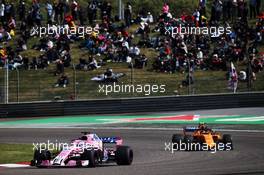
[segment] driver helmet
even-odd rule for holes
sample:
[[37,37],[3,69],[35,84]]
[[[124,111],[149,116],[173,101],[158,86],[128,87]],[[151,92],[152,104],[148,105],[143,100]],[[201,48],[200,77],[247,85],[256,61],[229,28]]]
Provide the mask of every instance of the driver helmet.
[[198,125],[199,129],[205,130],[204,129],[206,128],[205,123],[201,122],[203,123],[199,123],[199,127]]

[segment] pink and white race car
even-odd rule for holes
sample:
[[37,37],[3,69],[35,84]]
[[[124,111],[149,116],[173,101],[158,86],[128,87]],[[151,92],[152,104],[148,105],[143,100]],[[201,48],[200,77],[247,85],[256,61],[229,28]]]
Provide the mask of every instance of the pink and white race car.
[[64,146],[62,150],[58,154],[52,155],[49,150],[40,150],[42,149],[35,150],[33,159],[31,162],[31,166],[42,167],[52,167],[56,166],[75,167],[94,167],[100,164],[111,162],[115,162],[119,165],[131,165],[133,158],[133,150],[128,146],[122,145],[123,140],[119,137],[99,137],[93,133],[81,132],[84,134],[80,138],[73,140],[69,146]]

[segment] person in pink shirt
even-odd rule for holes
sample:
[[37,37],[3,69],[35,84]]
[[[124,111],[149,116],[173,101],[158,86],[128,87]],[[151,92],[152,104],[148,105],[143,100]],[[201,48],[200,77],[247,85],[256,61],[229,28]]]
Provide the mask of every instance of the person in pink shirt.
[[169,12],[169,5],[166,3],[164,4],[162,9],[163,13],[168,14]]

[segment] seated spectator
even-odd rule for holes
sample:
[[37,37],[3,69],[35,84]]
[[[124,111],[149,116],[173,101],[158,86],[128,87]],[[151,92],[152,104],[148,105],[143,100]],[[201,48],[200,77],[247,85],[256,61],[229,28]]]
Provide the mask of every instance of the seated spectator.
[[18,56],[14,58],[13,69],[16,69],[22,66],[23,64],[23,57],[20,55],[18,55]]
[[54,86],[57,87],[63,87],[63,88],[67,87],[67,86],[69,83],[69,79],[66,75],[62,74],[57,81],[56,85]]
[[16,51],[18,52],[27,50],[27,45],[24,39],[23,38],[19,38],[17,42],[17,46]]
[[105,72],[104,73],[104,78],[107,83],[107,80],[109,80],[109,82],[112,80],[113,76],[113,70],[111,68],[107,68]]
[[64,64],[62,59],[58,59],[57,61],[56,59],[56,66],[55,75],[63,74],[64,72]]
[[221,70],[219,69],[225,70],[225,63],[222,58],[219,58],[218,54],[214,54],[212,58],[212,64],[211,62],[212,66],[211,68],[214,70]]
[[94,57],[90,57],[89,59],[88,70],[94,70],[99,68],[102,67],[98,65],[97,61]]
[[239,77],[239,80],[243,82],[247,80],[247,75],[245,71],[240,71],[239,74],[238,79]]
[[147,29],[148,28],[148,24],[144,22],[141,22],[139,27],[137,31],[136,30],[136,34],[142,34],[143,35]]
[[182,86],[185,87],[183,86],[188,86],[194,84],[193,76],[192,72],[189,77],[189,74],[187,74],[186,79],[182,81]]
[[24,57],[23,60],[23,66],[25,70],[28,70],[29,68],[29,61],[28,57]]
[[137,46],[138,44],[138,47],[144,47],[149,48],[153,47],[155,43],[154,42],[156,41],[154,41],[150,38],[146,36],[147,37],[140,38],[142,39],[138,42]]
[[61,52],[61,55],[60,55],[64,65],[64,67],[70,67],[71,60],[71,56],[69,52],[66,50],[65,50]]
[[1,45],[0,47],[0,67],[4,67],[6,58],[7,57],[6,52],[6,51]]
[[32,49],[38,50],[43,52],[47,50],[48,49],[47,42],[48,44],[48,39],[46,38],[42,38],[39,40],[39,44],[36,44],[32,46]]
[[104,61],[109,62],[117,60],[115,53],[115,49],[113,48],[109,48],[106,54],[106,59],[105,57]]
[[46,56],[49,62],[51,62],[55,61],[59,59],[59,55],[57,51],[54,49],[48,49],[46,53]]
[[81,70],[85,70],[86,69],[87,71],[87,67],[88,63],[84,58],[80,58],[79,60],[79,64],[77,66],[76,64],[76,69]]
[[24,65],[26,69],[32,69],[36,70],[41,69],[45,69],[47,68],[49,64],[46,56],[45,55],[41,55],[39,58],[35,57],[34,56],[32,60],[29,64],[28,61],[27,57],[26,59],[23,59],[24,64],[23,67]]
[[46,69],[48,67],[49,63],[47,57],[45,55],[41,55],[39,58],[38,68],[42,69]]
[[153,24],[154,20],[152,13],[151,15],[151,12],[148,12],[147,18],[147,22],[151,24],[152,22]]
[[8,25],[9,31],[14,30],[15,30],[16,26],[16,23],[14,18],[12,17],[11,16],[8,22]]
[[144,17],[141,17],[141,20],[145,23],[150,23],[150,24],[154,22],[154,20],[153,16],[149,11],[147,15],[144,19]]
[[142,69],[147,66],[147,63],[148,59],[147,58],[144,54],[140,56],[140,57],[135,59],[135,66],[133,67],[137,68]]
[[255,73],[261,72],[263,69],[263,62],[259,59],[255,58],[253,59],[251,65],[252,63],[252,71]]
[[140,53],[140,49],[134,44],[132,47],[130,47],[129,53],[132,58],[138,57]]
[[202,48],[198,48],[197,56],[196,56],[198,60],[202,60],[203,58],[203,51],[200,49]]
[[38,62],[36,57],[33,57],[32,62],[30,64],[29,69],[33,69],[37,70],[38,68]]

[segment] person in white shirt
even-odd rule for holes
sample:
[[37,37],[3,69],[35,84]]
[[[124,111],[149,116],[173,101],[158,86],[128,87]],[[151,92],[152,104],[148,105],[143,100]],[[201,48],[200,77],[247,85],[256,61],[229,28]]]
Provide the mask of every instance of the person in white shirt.
[[132,45],[134,46],[130,47],[129,52],[130,50],[130,54],[132,57],[133,58],[137,56],[139,56],[140,52],[140,50],[136,45]]
[[91,59],[90,57],[91,61],[88,66],[89,71],[90,70],[94,70],[99,68],[102,66],[99,66],[96,59],[94,58]]
[[199,10],[197,8],[193,14],[194,18],[195,16],[196,26],[199,26],[200,14]]
[[239,74],[239,80],[242,81],[246,81],[247,79],[247,75],[245,71],[240,71]]
[[5,18],[4,20],[5,12],[5,7],[4,3],[1,3],[0,6],[0,19],[3,25]]
[[48,21],[53,21],[52,18],[53,12],[53,8],[52,4],[48,2],[46,6],[47,13],[47,17]]
[[148,11],[147,20],[148,23],[153,23],[154,21],[153,15],[149,12]]
[[203,58],[203,53],[200,48],[198,48],[197,59],[202,60]]
[[172,19],[172,14],[169,12],[167,15],[168,18]]

